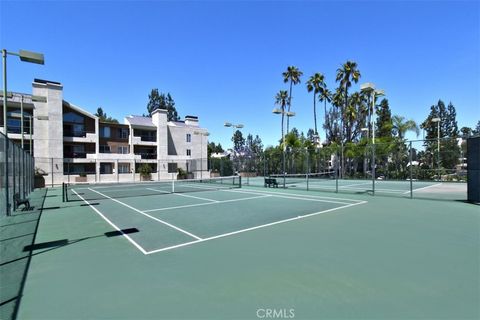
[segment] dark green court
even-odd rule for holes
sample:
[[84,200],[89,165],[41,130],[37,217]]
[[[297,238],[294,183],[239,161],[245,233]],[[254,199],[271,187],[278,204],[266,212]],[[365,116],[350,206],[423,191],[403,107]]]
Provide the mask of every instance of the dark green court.
[[[459,201],[444,201],[370,196],[366,194],[340,194],[319,191],[309,192],[292,188],[280,189],[244,187],[237,189],[217,190],[118,198],[109,198],[107,193],[96,189],[99,199],[82,201],[81,196],[62,203],[61,189],[37,190],[33,195],[40,195],[36,209],[44,208],[30,215],[32,222],[22,222],[28,215],[20,214],[4,219],[1,225],[4,231],[13,223],[34,224],[39,220],[31,255],[18,258],[29,261],[18,311],[18,319],[258,319],[266,309],[293,311],[295,319],[478,319],[480,315],[478,304],[480,297],[479,253],[480,223],[478,206]],[[1,314],[6,315],[15,308],[5,303]],[[3,278],[13,271],[6,269],[7,264],[2,265]],[[27,247],[29,241],[17,242],[17,246]]]

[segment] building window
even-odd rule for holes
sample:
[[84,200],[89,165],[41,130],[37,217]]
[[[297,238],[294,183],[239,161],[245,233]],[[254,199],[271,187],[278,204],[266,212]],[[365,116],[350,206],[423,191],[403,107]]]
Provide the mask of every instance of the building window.
[[118,166],[118,172],[119,174],[130,173],[130,165],[127,163],[119,163]]
[[113,167],[111,163],[100,163],[100,173],[103,174],[112,174],[113,172]]
[[100,145],[99,148],[99,152],[102,153],[110,153],[110,146],[106,145]]
[[84,117],[72,112],[68,112],[63,115],[63,121],[66,122],[74,123],[83,124],[85,121]]
[[128,146],[118,146],[118,153],[121,154],[128,154]]
[[186,134],[186,142],[191,142],[191,134],[187,133],[189,134]]
[[168,163],[168,173],[177,173],[177,163]]
[[110,127],[101,127],[100,130],[100,137],[105,138],[110,138],[111,135],[110,131]]
[[191,149],[187,149],[186,151],[186,155],[189,156],[191,156]]
[[129,130],[126,128],[118,128],[118,137],[121,139],[128,139],[129,134]]

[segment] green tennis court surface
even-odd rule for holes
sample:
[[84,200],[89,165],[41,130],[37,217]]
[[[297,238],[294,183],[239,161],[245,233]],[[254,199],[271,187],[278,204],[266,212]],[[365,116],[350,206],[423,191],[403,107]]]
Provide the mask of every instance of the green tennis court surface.
[[171,319],[258,319],[267,308],[286,313],[293,309],[295,319],[439,319],[479,319],[479,211],[477,206],[457,201],[435,201],[324,192],[309,192],[296,188],[278,189],[251,187],[172,193],[157,187],[148,188],[166,191],[144,194],[141,189],[128,196],[99,186],[80,186],[73,189],[68,202],[61,202],[61,189],[49,189],[45,199],[18,314],[18,319]]

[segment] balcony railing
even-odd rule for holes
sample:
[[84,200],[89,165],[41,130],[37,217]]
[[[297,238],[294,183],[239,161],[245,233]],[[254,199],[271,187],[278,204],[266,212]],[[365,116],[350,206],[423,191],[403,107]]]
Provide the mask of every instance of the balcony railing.
[[85,152],[64,152],[64,158],[86,158],[87,153]]
[[157,159],[157,154],[155,153],[135,153],[135,155],[140,155],[141,157],[141,159]]
[[64,137],[86,137],[87,133],[95,133],[93,132],[82,130],[72,130],[64,129],[63,134]]
[[136,137],[140,137],[141,139],[141,141],[154,142],[156,142],[156,136],[142,135],[140,136],[134,136]]

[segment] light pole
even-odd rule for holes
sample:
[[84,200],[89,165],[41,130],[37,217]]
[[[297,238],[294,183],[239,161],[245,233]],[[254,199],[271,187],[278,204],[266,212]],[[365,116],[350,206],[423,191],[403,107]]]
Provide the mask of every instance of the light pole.
[[[431,119],[432,124],[433,123],[437,123],[437,165],[438,173],[436,174],[440,175],[440,126],[441,118],[438,117]],[[440,177],[439,178],[440,180]]]
[[375,116],[374,118],[375,110],[375,97],[377,96],[381,96],[385,95],[385,91],[381,89],[375,89],[375,84],[371,83],[365,83],[361,85],[361,91],[368,93],[366,94],[371,94],[372,100],[372,112],[370,115],[370,107],[369,110],[369,114],[371,118],[372,132],[372,143],[375,144]]
[[285,179],[286,181],[285,173],[286,175],[285,166],[285,152],[286,148],[284,130],[284,123],[283,118],[284,116],[291,117],[295,116],[295,112],[289,112],[279,108],[274,108],[272,112],[273,113],[282,115],[282,142],[283,146],[282,157],[282,172],[284,179],[284,188],[285,186]]
[[203,179],[203,140],[204,138],[202,137],[208,137],[209,135],[209,133],[207,132],[198,131],[194,131],[194,135],[199,135],[201,140],[201,175],[200,179]]
[[[7,86],[7,55],[11,55],[18,56],[20,59],[22,61],[39,64],[44,64],[44,58],[43,54],[22,50],[20,49],[18,53],[14,52],[10,52],[5,49],[2,49],[3,83],[3,92],[5,93],[3,96],[3,107],[4,135],[8,138],[7,111],[7,93],[8,95]],[[5,139],[4,146],[5,157],[4,166],[4,181],[6,205],[6,214],[9,215],[10,213],[9,198],[9,189],[8,185],[9,180],[8,175],[8,139]]]
[[[235,129],[240,129],[244,127],[244,125],[242,124],[234,124],[229,122],[225,122],[224,125],[226,127],[232,127],[232,140],[235,140],[234,139]],[[233,149],[232,147],[233,154],[235,157],[235,152],[234,148],[235,146],[235,142],[233,141]]]

